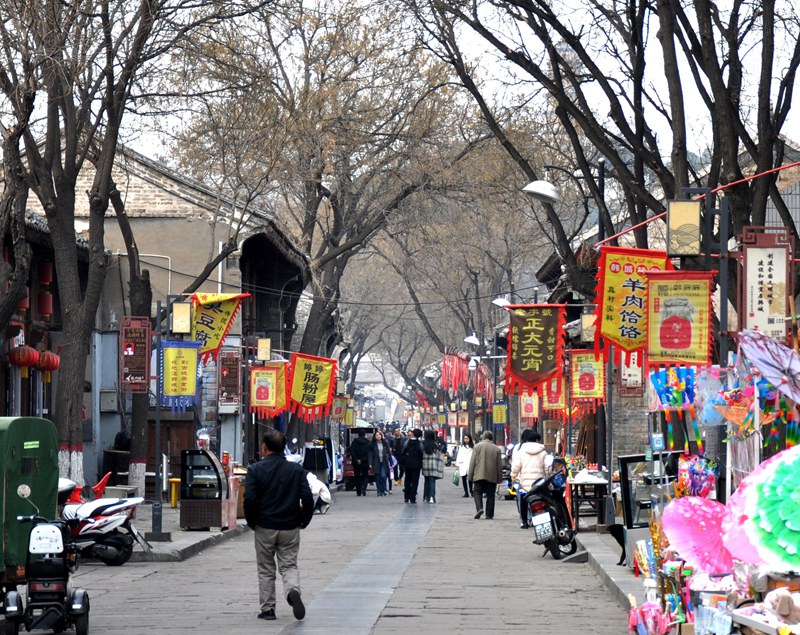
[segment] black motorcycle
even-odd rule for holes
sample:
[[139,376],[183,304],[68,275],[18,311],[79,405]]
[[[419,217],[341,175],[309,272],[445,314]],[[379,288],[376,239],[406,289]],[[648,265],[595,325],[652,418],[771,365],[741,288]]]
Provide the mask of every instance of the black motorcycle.
[[534,543],[545,546],[556,560],[574,554],[577,550],[577,543],[575,537],[575,533],[565,501],[563,493],[566,482],[565,475],[560,470],[548,476],[534,482],[525,499],[529,512],[529,524],[534,530],[535,536]]

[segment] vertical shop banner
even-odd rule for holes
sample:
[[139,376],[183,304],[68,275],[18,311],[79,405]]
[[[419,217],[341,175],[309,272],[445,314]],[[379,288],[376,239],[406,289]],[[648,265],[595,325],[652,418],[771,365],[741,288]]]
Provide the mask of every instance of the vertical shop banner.
[[524,392],[519,396],[520,416],[524,419],[534,419],[539,417],[539,397],[536,393],[530,394]]
[[336,423],[341,423],[344,421],[348,404],[348,397],[334,397],[331,412],[331,420]]
[[283,362],[274,362],[259,366],[251,366],[250,371],[250,412],[256,412],[259,417],[264,418],[274,417],[288,409],[286,373],[287,364]]
[[454,428],[458,426],[458,424],[457,413],[453,412],[448,412],[447,415],[447,425],[450,427]]
[[225,350],[220,353],[217,359],[218,375],[218,405],[220,413],[237,413],[241,403],[241,350]]
[[506,390],[509,394],[525,392],[531,394],[539,391],[541,385],[549,379],[562,373],[562,362],[564,347],[563,335],[565,331],[565,305],[513,305],[508,307],[510,319]]
[[467,428],[469,425],[469,412],[457,412],[457,426],[461,428]]
[[493,415],[493,423],[497,425],[503,424],[507,423],[507,403],[494,403],[492,411]]
[[194,341],[176,341],[162,340],[161,368],[159,374],[162,383],[161,400],[161,405],[170,407],[172,411],[185,412],[187,406],[194,405],[197,401],[197,381],[199,361],[199,343]]
[[582,349],[572,349],[570,367],[571,375],[571,398],[573,403],[583,409],[590,410],[595,410],[598,403],[603,403],[605,399],[606,380],[605,375],[605,360],[602,356],[598,358],[594,350]]
[[355,426],[357,419],[355,409],[355,404],[348,404],[345,420],[345,425],[351,427]]
[[738,308],[739,330],[758,330],[780,341],[785,341],[790,331],[789,326],[791,322],[785,318],[791,315],[791,301],[793,294],[794,267],[791,255],[793,251],[793,240],[787,228],[760,228],[744,227],[742,241],[743,283],[740,284],[740,299]]
[[709,365],[711,342],[711,296],[713,271],[680,271],[650,273],[647,280],[648,331],[647,366],[676,363],[695,365]]
[[566,380],[562,377],[551,379],[547,384],[543,399],[543,410],[558,410],[566,408],[567,404],[566,399]]
[[121,321],[120,330],[120,364],[120,387],[123,392],[140,393],[147,393],[149,389],[151,352],[151,336],[150,319],[145,317],[124,316]]
[[195,293],[192,297],[194,306],[191,333],[191,338],[200,342],[200,353],[204,365],[210,359],[216,360],[219,350],[237,312],[242,298],[249,297],[250,294]]
[[637,351],[631,354],[626,362],[623,362],[618,369],[619,389],[620,394],[624,396],[632,396],[643,395],[645,390],[644,375],[643,354]]
[[337,368],[336,360],[293,352],[291,361],[290,398],[290,407],[293,412],[306,421],[312,421],[328,414],[331,406],[336,384]]
[[639,249],[601,246],[598,265],[596,295],[596,323],[595,350],[607,357],[611,346],[615,347],[615,356],[618,361],[624,350],[626,358],[633,351],[644,350],[647,340],[646,283],[648,273],[672,269],[665,252]]

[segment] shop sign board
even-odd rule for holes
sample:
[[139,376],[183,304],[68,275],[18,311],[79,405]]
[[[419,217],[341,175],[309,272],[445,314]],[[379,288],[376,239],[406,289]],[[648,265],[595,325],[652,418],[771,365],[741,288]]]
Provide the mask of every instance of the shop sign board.
[[151,350],[151,330],[149,317],[124,316],[120,325],[120,349],[119,353],[120,387],[123,392],[140,393],[147,393],[149,389]]

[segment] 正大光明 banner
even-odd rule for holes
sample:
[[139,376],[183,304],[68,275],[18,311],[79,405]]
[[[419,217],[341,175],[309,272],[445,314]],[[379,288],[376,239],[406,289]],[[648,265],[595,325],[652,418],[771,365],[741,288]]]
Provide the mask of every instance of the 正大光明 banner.
[[197,375],[199,360],[199,343],[195,341],[177,341],[161,340],[162,349],[160,374],[161,388],[161,405],[170,407],[172,411],[185,411],[187,407],[196,403],[197,397]]
[[565,319],[565,305],[509,305],[510,321],[506,389],[508,393],[531,393],[538,392],[541,385],[549,379],[562,373],[562,361],[564,345],[563,338]]
[[649,274],[647,282],[648,333],[647,360],[649,366],[678,363],[694,365],[708,365],[710,357],[710,337],[712,276],[714,272],[681,270]]
[[286,370],[287,364],[283,362],[269,362],[262,366],[253,366],[250,370],[250,410],[262,418],[273,417],[288,409]]
[[611,346],[615,347],[616,359],[623,350],[627,354],[637,350],[644,350],[647,340],[646,280],[649,273],[672,269],[665,252],[649,250],[608,246],[600,247],[600,258],[598,263],[596,297],[596,322],[595,351],[603,351],[607,358]]
[[605,361],[602,356],[597,357],[595,351],[586,349],[572,349],[570,353],[571,393],[572,403],[582,409],[595,410],[598,403],[603,403],[605,399],[606,382],[605,377]]
[[191,333],[191,338],[200,342],[200,353],[203,363],[216,358],[225,337],[239,308],[242,299],[250,294],[196,293],[192,297],[194,306]]
[[335,388],[335,379],[337,371],[337,360],[293,352],[291,361],[290,398],[290,409],[303,419],[309,422],[328,414],[330,409]]

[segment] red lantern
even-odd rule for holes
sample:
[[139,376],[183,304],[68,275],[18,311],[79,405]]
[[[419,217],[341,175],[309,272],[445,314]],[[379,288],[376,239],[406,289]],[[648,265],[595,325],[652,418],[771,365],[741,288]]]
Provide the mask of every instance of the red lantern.
[[39,354],[38,361],[32,366],[43,373],[42,379],[44,383],[49,383],[51,378],[51,372],[57,370],[60,366],[60,356],[57,354],[49,350],[45,350]]
[[29,289],[26,285],[26,293],[24,298],[19,302],[18,309],[21,314],[27,311],[30,305],[30,296]]
[[38,269],[39,275],[39,282],[43,285],[50,285],[53,281],[53,262],[44,260],[46,261],[40,261]]
[[35,365],[39,358],[39,353],[32,347],[23,345],[12,349],[9,354],[9,362],[13,365],[19,367],[21,371],[21,377],[26,378],[28,377],[28,367]]
[[37,304],[40,317],[45,320],[51,317],[53,313],[53,295],[48,291],[41,291],[38,295],[38,299]]

